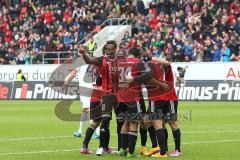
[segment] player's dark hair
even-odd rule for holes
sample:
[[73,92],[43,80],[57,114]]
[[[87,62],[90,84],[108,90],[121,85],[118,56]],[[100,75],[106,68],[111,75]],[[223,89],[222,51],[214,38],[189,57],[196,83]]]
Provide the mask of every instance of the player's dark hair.
[[165,60],[171,62],[173,61],[173,57],[170,55],[166,55]]
[[116,49],[117,47],[117,42],[114,40],[110,40],[106,42],[106,44],[110,44],[115,46]]
[[140,53],[140,50],[138,48],[134,47],[133,47],[129,49],[129,55],[134,55],[134,57],[139,57]]

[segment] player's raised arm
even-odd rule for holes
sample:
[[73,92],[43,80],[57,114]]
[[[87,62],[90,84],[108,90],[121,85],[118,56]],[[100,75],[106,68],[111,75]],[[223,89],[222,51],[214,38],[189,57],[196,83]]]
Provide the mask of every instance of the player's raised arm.
[[140,60],[138,64],[138,68],[140,75],[139,75],[133,78],[135,79],[132,80],[137,81],[143,83],[149,80],[153,77],[153,73],[150,67],[141,60]]
[[152,57],[152,60],[158,62],[159,64],[170,65],[172,63],[170,62],[169,62],[161,58]]
[[71,81],[73,80],[77,73],[78,72],[77,69],[75,69],[65,78],[64,83],[64,85],[66,85]]
[[88,49],[86,46],[81,45],[79,46],[78,47],[78,51],[81,56],[82,54],[82,56],[84,60],[87,64],[91,64],[95,65],[99,67],[101,67],[102,62],[101,62],[100,58],[95,57],[91,57],[89,54]]
[[147,63],[149,68],[150,68],[153,75],[153,78],[149,79],[145,84],[149,85],[150,86],[161,87],[163,90],[164,91],[166,92],[170,90],[170,88],[169,84],[162,80],[157,79],[155,78],[154,77],[155,72],[157,72],[156,74],[159,76],[160,79],[163,79],[161,78],[160,77],[161,77],[164,75],[162,75],[163,73],[156,70],[153,64],[149,62]]

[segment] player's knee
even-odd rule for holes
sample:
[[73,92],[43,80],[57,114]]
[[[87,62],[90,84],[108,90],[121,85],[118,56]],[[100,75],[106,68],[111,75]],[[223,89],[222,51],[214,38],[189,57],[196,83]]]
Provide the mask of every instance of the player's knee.
[[130,125],[129,130],[133,131],[137,131],[138,127],[138,122],[131,122]]
[[85,108],[84,107],[83,112],[89,113],[90,112],[90,108],[88,107],[89,108]]
[[121,131],[121,129],[124,123],[124,121],[119,121],[117,118],[117,132],[120,133]]
[[169,122],[169,124],[172,130],[173,129],[177,129],[178,127],[177,121],[173,121]]
[[166,128],[166,121],[162,121],[162,128]]
[[162,125],[162,121],[160,120],[155,120],[157,121],[153,121],[153,125],[156,130],[162,128],[163,128]]
[[140,123],[140,128],[144,129],[148,129],[147,128],[144,122],[142,120]]
[[99,127],[100,123],[100,121],[93,121],[93,124],[92,124],[95,128]]
[[128,133],[129,130],[129,126],[127,122],[124,122],[121,129],[121,133]]

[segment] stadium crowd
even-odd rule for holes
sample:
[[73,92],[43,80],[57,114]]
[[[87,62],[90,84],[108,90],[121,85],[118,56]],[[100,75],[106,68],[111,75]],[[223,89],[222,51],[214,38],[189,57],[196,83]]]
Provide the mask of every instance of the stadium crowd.
[[[90,32],[99,30],[99,25],[108,18],[129,18],[129,22],[132,26],[132,36],[126,33],[121,43],[126,49],[134,46],[141,47],[148,53],[154,56],[163,58],[167,55],[171,55],[176,62],[183,62],[195,61],[199,62],[203,61],[207,62],[214,61],[240,61],[240,4],[239,0],[114,0],[49,0],[2,0],[0,3],[0,64],[18,64],[41,63],[42,59],[41,51],[74,51],[74,45],[86,36]],[[56,58],[58,54],[48,54],[48,58]],[[72,54],[65,54],[61,56],[71,58]],[[54,63],[54,61],[48,61],[48,63]]]

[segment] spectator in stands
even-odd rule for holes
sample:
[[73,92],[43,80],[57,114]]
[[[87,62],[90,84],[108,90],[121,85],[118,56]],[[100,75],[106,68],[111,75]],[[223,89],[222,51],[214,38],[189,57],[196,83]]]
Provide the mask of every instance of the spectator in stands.
[[207,36],[206,41],[205,39],[204,46],[205,46],[204,49],[204,61],[208,62],[212,61],[212,53],[213,47],[212,42],[210,36]]
[[204,61],[204,56],[203,45],[198,42],[195,40],[194,42],[193,51],[193,55],[192,60],[197,62],[201,62]]
[[[240,30],[240,4],[238,0],[216,1],[189,1],[165,0],[155,1],[149,0],[127,1],[120,0],[116,1],[110,0],[89,1],[85,0],[77,1],[66,0],[56,1],[51,0],[29,1],[9,0],[7,3],[0,1],[0,44],[2,43],[4,47],[1,52],[1,63],[8,64],[14,64],[29,63],[29,56],[32,62],[37,63],[41,60],[39,54],[42,51],[73,51],[72,43],[77,43],[85,37],[92,31],[97,32],[102,28],[98,26],[109,17],[115,17],[130,18],[129,22],[132,26],[132,31],[133,37],[128,36],[123,39],[127,44],[128,47],[135,46],[140,46],[150,53],[153,51],[153,46],[156,46],[163,57],[166,53],[166,50],[172,50],[174,61],[213,61],[217,60],[213,53],[215,51],[214,46],[216,44],[220,47],[221,53],[221,60],[238,60],[239,55],[238,51]],[[229,58],[223,57],[223,47],[221,47],[224,42],[228,49],[224,49],[227,54],[230,50]],[[30,53],[23,54],[22,50],[28,50]],[[201,47],[195,45],[195,40],[199,43]],[[155,39],[154,44],[151,39]],[[51,41],[47,40],[49,36]],[[86,42],[83,39],[82,43]],[[185,56],[182,60],[182,55]]]
[[176,51],[174,53],[174,58],[173,56],[174,62],[182,62],[184,60],[184,56],[182,52],[182,46],[181,45],[177,45],[176,47]]
[[221,58],[221,52],[217,44],[214,44],[214,49],[210,52],[212,52],[212,57],[213,55],[212,60],[212,61],[216,62],[217,60],[219,62]]
[[[160,52],[158,47],[157,46],[153,46],[152,53],[151,55],[154,57],[155,57],[159,58],[160,56]],[[164,56],[164,55],[163,54],[163,56]]]
[[184,59],[186,62],[191,61],[193,53],[193,46],[190,42],[189,40],[186,40],[184,47],[183,46]]
[[222,44],[221,55],[221,61],[224,62],[228,62],[230,58],[231,54],[231,52],[229,48],[227,47],[226,43],[224,43]]

